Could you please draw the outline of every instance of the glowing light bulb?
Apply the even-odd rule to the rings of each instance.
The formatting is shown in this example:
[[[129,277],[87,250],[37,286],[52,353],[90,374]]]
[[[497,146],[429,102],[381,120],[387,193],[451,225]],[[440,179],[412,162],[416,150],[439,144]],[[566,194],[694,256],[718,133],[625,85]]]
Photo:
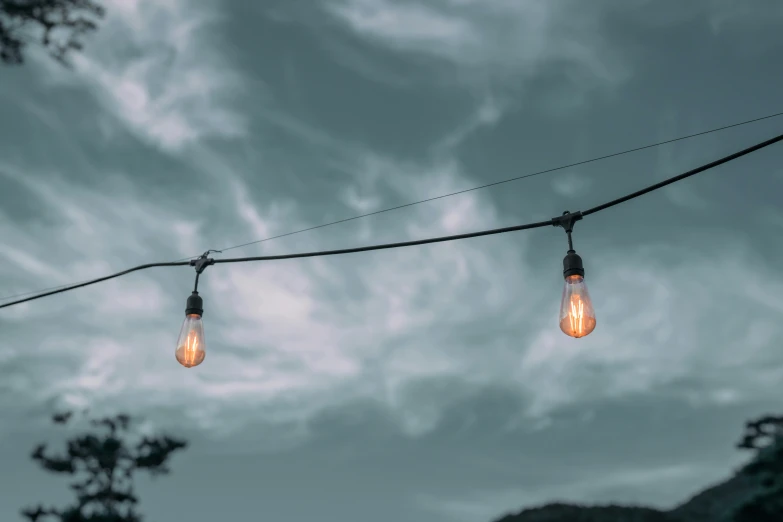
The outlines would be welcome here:
[[[565,334],[575,338],[581,338],[591,333],[596,325],[595,314],[589,294],[582,275],[576,274],[566,275],[560,310],[560,328]]]
[[[179,337],[175,354],[177,361],[184,366],[189,368],[201,364],[205,358],[205,349],[203,325],[202,317],[196,314],[188,314],[184,320]]]
[[[202,363],[205,358],[205,343],[202,317],[203,313],[201,298],[195,290],[187,300],[186,316],[183,322],[177,342],[177,347],[175,351],[175,357],[180,364],[188,368],[196,366]]]

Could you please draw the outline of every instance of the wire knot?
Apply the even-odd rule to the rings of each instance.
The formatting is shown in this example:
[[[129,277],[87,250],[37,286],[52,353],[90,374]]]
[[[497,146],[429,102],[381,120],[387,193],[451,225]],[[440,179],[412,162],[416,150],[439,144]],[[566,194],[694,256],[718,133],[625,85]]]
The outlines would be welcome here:
[[[552,218],[552,225],[556,227],[561,227],[569,234],[573,231],[573,227],[576,221],[582,220],[583,216],[581,211],[577,211],[573,213],[568,211],[564,211],[562,215],[554,218]]]
[[[201,274],[205,270],[207,266],[213,265],[215,263],[214,259],[208,257],[209,254],[214,252],[217,253],[223,253],[218,250],[208,250],[202,254],[199,258],[191,260],[190,265],[195,267],[197,274]]]

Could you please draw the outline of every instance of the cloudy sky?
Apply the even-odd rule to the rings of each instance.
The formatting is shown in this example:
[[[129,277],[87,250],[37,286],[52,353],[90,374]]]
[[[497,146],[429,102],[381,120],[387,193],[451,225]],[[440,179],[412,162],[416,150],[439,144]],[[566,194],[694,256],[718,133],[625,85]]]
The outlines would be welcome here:
[[[39,470],[27,457],[34,442],[63,440],[46,422],[55,408],[88,406],[97,412],[128,411],[193,443],[175,458],[170,478],[141,482],[142,511],[152,521],[274,520],[278,521],[487,522],[504,513],[552,500],[637,503],[668,507],[728,475],[744,457],[733,448],[746,418],[779,410],[783,365],[783,276],[782,144],[579,222],[573,240],[583,257],[599,323],[593,335],[576,341],[560,333],[557,323],[566,235],[553,228],[366,254],[210,267],[202,278],[208,353],[201,367],[185,370],[173,359],[176,339],[194,275],[190,267],[156,269],[0,311],[0,520],[13,521],[26,503],[67,501],[66,483]],[[109,16],[70,72],[34,53],[25,67],[0,69],[0,297],[97,277],[139,264],[179,259],[470,187],[780,111],[781,6],[779,0],[529,0],[266,0],[262,2],[128,0],[109,4]],[[773,120],[225,252],[222,257],[275,254],[416,239],[538,221],[600,203],[781,133],[782,119]]]

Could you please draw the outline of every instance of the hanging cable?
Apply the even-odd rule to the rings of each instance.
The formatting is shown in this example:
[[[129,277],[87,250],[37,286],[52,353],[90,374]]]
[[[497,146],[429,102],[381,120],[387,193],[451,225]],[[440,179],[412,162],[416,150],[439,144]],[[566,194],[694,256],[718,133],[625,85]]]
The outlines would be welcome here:
[[[587,216],[641,196],[687,178],[754,152],[783,140],[783,135],[780,135],[725,157],[670,178],[627,195],[594,207],[585,211],[581,212],[582,216]]]
[[[603,160],[692,138],[781,116],[783,112],[773,114],[708,130],[618,152],[570,164],[531,173],[502,180],[454,192],[417,201],[343,219],[278,235],[225,248],[221,251],[227,251],[281,238],[338,224],[358,219],[409,207],[465,193],[538,176]],[[192,259],[188,257],[180,260]]]
[[[336,255],[421,245],[511,232],[551,226],[562,226],[563,220],[562,215],[550,220],[514,226],[469,233],[410,241],[375,245],[353,248],[280,255],[222,259],[207,258],[205,254],[197,259],[164,263],[155,263],[142,265],[110,275],[0,305],[0,309],[94,284],[125,275],[132,272],[155,267],[191,265],[203,267],[212,264],[278,260]],[[732,154],[627,195],[597,206],[585,211],[572,213],[579,219],[661,188],[686,178],[729,162],[783,140],[783,134]]]
[[[61,293],[91,285],[116,278],[126,275],[130,273],[150,268],[160,267],[183,266],[192,265],[187,261],[182,262],[171,262],[153,263],[141,265],[116,273],[96,279],[89,280],[43,293],[30,297],[2,304],[0,308],[4,308],[29,301]]]
[[[688,139],[781,116],[783,112],[769,115],[671,139],[602,156],[507,179],[478,186],[467,189],[405,204],[322,224],[262,239],[225,248],[221,251],[232,250],[318,229],[404,208],[498,185],[546,174],[623,155]],[[77,287],[83,283],[89,283],[90,279],[79,283],[65,284],[27,292],[0,297],[0,301],[6,301],[12,299],[66,288]],[[186,261],[196,256],[179,259],[174,262]]]
[[[238,258],[218,259],[213,260],[213,264],[259,261],[266,261],[313,257],[345,254],[412,246],[456,240],[537,228],[548,226],[562,226],[562,216],[550,220],[521,225],[469,233],[410,241],[375,245],[345,249],[267,256],[258,256]],[[578,219],[643,195],[699,173],[700,173],[756,151],[783,140],[783,134],[686,172],[622,197],[581,212],[574,212]]]

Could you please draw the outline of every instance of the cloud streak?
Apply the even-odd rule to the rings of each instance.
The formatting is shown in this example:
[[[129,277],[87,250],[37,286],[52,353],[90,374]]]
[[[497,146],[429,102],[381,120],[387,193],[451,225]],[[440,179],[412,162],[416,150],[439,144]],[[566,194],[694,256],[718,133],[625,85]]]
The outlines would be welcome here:
[[[215,6],[201,5],[197,8],[180,0],[130,0],[126,2],[115,2],[107,10],[108,16],[84,53],[73,56],[75,73],[61,70],[44,59],[40,60],[53,84],[84,85],[91,89],[101,104],[126,128],[143,140],[173,153],[206,138],[236,138],[244,135],[247,123],[234,101],[243,91],[245,79],[232,67],[226,55],[220,52],[221,43],[216,30],[222,20]],[[103,125],[109,139],[116,134],[113,124]]]
[[[490,0],[482,2],[454,0],[392,2],[388,0],[332,0],[324,3],[326,11],[357,35],[377,44],[400,52],[411,53],[455,64],[475,74],[480,71],[498,79],[520,77],[530,78],[540,73],[543,67],[565,63],[571,78],[585,84],[612,84],[625,78],[627,71],[616,50],[609,46],[602,36],[595,10],[585,10],[576,2],[559,0],[550,2],[510,2],[506,0]]]

